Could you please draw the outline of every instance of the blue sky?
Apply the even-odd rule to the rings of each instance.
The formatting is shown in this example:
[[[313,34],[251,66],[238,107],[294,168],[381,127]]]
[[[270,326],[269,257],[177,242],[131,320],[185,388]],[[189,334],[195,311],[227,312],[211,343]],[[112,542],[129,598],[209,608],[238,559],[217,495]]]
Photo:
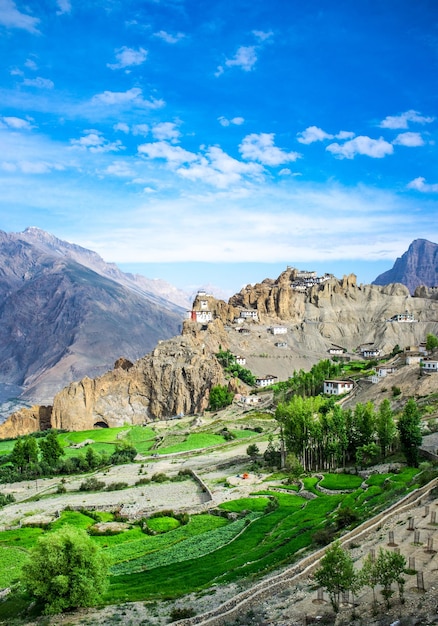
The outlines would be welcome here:
[[[287,265],[341,274],[355,272],[360,282],[368,282],[390,267],[416,237],[438,242],[437,214],[438,202],[437,133],[438,4],[433,0],[269,0],[98,0],[0,0],[0,228],[11,233],[34,225],[64,239],[87,247],[124,269],[164,278],[182,287],[213,283],[232,293],[246,283],[277,275]]]

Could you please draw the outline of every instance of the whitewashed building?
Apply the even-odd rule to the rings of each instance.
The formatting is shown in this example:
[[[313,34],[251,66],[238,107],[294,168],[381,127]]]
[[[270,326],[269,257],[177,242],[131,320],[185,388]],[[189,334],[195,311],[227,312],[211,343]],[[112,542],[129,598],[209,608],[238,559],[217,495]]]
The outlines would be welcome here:
[[[256,386],[259,387],[266,387],[272,385],[276,383],[278,379],[279,378],[273,375],[265,375],[267,376],[263,377],[256,378]]]
[[[324,394],[333,395],[342,395],[350,392],[353,390],[354,384],[352,381],[344,380],[324,380],[324,386],[323,390]]]

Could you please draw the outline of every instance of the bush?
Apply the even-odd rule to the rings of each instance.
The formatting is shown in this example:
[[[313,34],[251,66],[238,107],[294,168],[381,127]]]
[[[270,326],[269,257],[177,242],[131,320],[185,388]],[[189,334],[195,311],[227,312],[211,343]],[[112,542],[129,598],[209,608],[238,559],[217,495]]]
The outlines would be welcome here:
[[[167,482],[165,481],[169,480],[169,479],[166,474],[162,473],[156,473],[152,475],[151,480],[151,481],[159,483]]]
[[[190,607],[175,607],[171,612],[169,622],[171,623],[176,621],[193,617],[197,614],[194,609]]]
[[[397,397],[397,396],[401,395],[401,391],[400,387],[393,385],[391,388],[393,397]]]
[[[333,541],[335,537],[335,530],[332,526],[328,526],[319,530],[318,530],[312,535],[312,539],[313,543],[319,546],[323,546],[327,545]]]
[[[118,482],[116,482],[108,484],[106,488],[106,491],[120,490],[127,488],[129,486],[128,483],[120,481]]]
[[[105,488],[105,484],[103,481],[99,481],[96,477],[89,477],[83,482],[81,484],[79,488],[80,491],[100,491],[104,489]]]

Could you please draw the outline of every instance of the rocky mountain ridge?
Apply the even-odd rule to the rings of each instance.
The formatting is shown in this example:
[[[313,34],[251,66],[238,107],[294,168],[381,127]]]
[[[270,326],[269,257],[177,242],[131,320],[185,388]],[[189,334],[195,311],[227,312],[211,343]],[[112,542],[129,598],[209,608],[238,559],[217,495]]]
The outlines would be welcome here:
[[[385,285],[393,283],[401,283],[408,287],[410,293],[414,293],[416,288],[421,286],[432,287],[438,287],[438,244],[433,243],[425,239],[416,239],[410,245],[407,251],[400,257],[395,262],[391,269],[379,275],[373,282],[374,285]]]
[[[22,389],[22,399],[35,402],[51,403],[55,394],[65,385],[86,375],[95,376],[104,373],[122,354],[133,361],[151,350],[160,339],[168,338],[180,332],[185,311],[174,303],[166,300],[156,293],[149,292],[142,283],[129,276],[125,277],[116,267],[109,266],[95,253],[61,241],[39,229],[28,229],[23,233],[7,233],[0,231],[0,383],[19,385]]]
[[[321,358],[329,358],[329,348],[334,345],[340,346],[355,359],[362,345],[376,346],[382,353],[389,353],[398,343],[401,347],[419,345],[429,333],[438,334],[438,301],[411,296],[405,286],[398,284],[386,286],[358,285],[353,274],[342,279],[326,276],[318,282],[318,277],[301,287],[296,281],[296,270],[289,268],[276,279],[270,279],[245,287],[227,303],[203,292],[198,293],[193,304],[191,319],[184,321],[182,335],[158,343],[151,353],[133,363],[123,360],[118,362],[114,369],[94,379],[85,378],[66,387],[56,395],[50,413],[50,422],[53,427],[74,430],[92,428],[96,425],[117,426],[126,422],[139,424],[158,419],[171,418],[180,414],[200,413],[207,407],[211,386],[219,384],[230,384],[215,356],[219,349],[228,349],[246,359],[246,365],[256,376],[273,375],[283,381],[297,369],[308,369]],[[11,417],[0,429],[1,438],[20,431],[20,422],[26,417],[22,415]],[[26,419],[37,427],[39,407],[31,409]],[[409,312],[410,323],[395,321],[399,315]],[[282,328],[282,342],[275,334],[275,328]]]

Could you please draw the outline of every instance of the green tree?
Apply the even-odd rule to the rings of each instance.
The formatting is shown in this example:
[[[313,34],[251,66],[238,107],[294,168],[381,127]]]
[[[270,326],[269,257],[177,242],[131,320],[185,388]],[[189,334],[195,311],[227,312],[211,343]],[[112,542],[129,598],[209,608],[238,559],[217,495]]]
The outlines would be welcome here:
[[[39,448],[41,452],[42,459],[48,466],[52,468],[56,466],[60,458],[64,453],[64,451],[58,439],[57,435],[55,431],[50,431],[48,435],[43,439],[40,440],[39,444]]]
[[[10,456],[11,463],[12,463],[15,469],[21,473],[24,469],[25,465],[25,461],[23,444],[23,440],[20,436],[16,441]]]
[[[231,404],[234,396],[233,392],[229,391],[227,386],[216,385],[212,387],[210,391],[210,400],[209,398],[210,409],[214,411],[227,406]]]
[[[410,398],[406,403],[402,414],[398,421],[397,426],[399,433],[401,449],[405,456],[409,466],[418,467],[419,461],[419,452],[418,448],[422,441],[422,437],[420,425],[420,412],[414,399]]]
[[[380,404],[377,416],[377,434],[381,450],[382,457],[386,459],[387,452],[394,440],[396,432],[396,427],[389,399],[386,399]]]
[[[437,348],[438,346],[438,337],[431,333],[428,333],[426,337],[426,350],[431,351]]]
[[[320,567],[315,571],[314,576],[316,582],[328,592],[331,604],[336,614],[339,610],[340,600],[341,593],[351,590],[356,587],[356,575],[354,571],[353,561],[350,555],[343,549],[337,540],[327,549],[325,554],[320,561]]]
[[[44,614],[59,613],[72,608],[94,605],[105,589],[107,584],[108,568],[105,556],[84,530],[67,525],[60,529],[46,534],[39,538],[37,545],[31,550],[31,558],[23,566],[21,576],[21,583],[28,592],[44,604]]]
[[[399,588],[400,598],[403,602],[403,595],[405,580],[401,574],[405,571],[406,563],[406,558],[402,555],[380,548],[378,557],[375,563],[378,584],[380,584],[382,596],[384,597],[387,608],[390,608],[390,600],[394,593],[392,586],[393,583],[397,583]]]
[[[247,455],[254,461],[256,459],[260,452],[258,446],[254,443],[253,443],[249,445],[246,450]]]

